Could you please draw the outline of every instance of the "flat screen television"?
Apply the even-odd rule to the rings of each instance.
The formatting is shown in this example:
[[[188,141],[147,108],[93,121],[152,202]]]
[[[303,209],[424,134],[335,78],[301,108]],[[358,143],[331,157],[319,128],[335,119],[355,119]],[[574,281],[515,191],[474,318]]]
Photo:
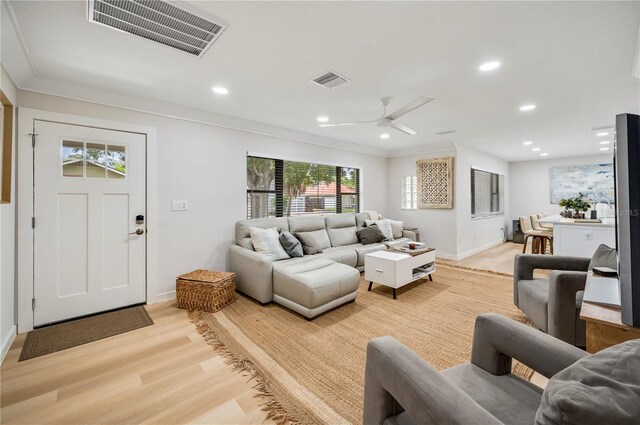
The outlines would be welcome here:
[[[620,284],[621,304],[621,313],[623,323],[633,326],[640,326],[640,116],[631,114],[621,114],[616,116],[616,136],[614,144],[614,161],[616,196],[616,241],[618,256],[618,272]]]

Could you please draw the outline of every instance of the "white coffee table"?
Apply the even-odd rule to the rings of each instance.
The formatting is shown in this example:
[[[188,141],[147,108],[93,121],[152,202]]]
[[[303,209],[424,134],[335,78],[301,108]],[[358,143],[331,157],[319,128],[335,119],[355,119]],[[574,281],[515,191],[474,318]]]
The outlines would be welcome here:
[[[431,281],[433,280],[431,275],[435,270],[435,259],[436,251],[433,249],[417,255],[413,255],[398,251],[391,250],[372,253],[365,255],[365,279],[370,281],[368,290],[371,291],[373,282],[393,288],[393,299],[396,299],[396,289],[417,280],[428,276]]]

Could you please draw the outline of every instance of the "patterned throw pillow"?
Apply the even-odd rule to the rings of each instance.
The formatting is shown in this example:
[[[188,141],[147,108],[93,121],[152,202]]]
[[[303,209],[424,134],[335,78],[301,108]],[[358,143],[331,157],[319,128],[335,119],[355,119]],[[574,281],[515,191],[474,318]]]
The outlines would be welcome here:
[[[374,225],[378,227],[388,241],[394,240],[394,236],[391,221],[387,219],[381,220],[365,220],[366,226],[368,227]]]
[[[264,229],[253,227],[249,227],[252,243],[256,252],[270,256],[275,261],[290,258],[282,246],[279,240],[279,234],[277,228],[272,228]]]

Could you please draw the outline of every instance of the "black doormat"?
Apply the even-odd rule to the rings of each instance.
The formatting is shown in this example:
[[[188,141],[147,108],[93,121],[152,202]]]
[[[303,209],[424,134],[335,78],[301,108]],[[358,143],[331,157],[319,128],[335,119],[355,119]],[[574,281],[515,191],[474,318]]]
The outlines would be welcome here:
[[[148,326],[154,323],[144,306],[136,306],[67,322],[28,332],[19,360],[23,361],[102,339]]]

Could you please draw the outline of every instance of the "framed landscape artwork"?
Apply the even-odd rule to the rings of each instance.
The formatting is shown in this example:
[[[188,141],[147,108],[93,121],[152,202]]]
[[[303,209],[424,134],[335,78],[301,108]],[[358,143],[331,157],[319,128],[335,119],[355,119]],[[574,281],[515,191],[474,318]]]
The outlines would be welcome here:
[[[420,160],[416,162],[417,168],[417,176],[418,208],[424,209],[435,208],[453,208],[453,157],[447,157],[425,160]]]
[[[604,198],[613,203],[615,199],[613,163],[605,163],[603,164],[580,165],[574,166],[558,166],[550,168],[550,202],[553,204],[559,204],[560,200],[572,197],[576,197],[580,193],[584,194],[588,199],[596,202]]]

